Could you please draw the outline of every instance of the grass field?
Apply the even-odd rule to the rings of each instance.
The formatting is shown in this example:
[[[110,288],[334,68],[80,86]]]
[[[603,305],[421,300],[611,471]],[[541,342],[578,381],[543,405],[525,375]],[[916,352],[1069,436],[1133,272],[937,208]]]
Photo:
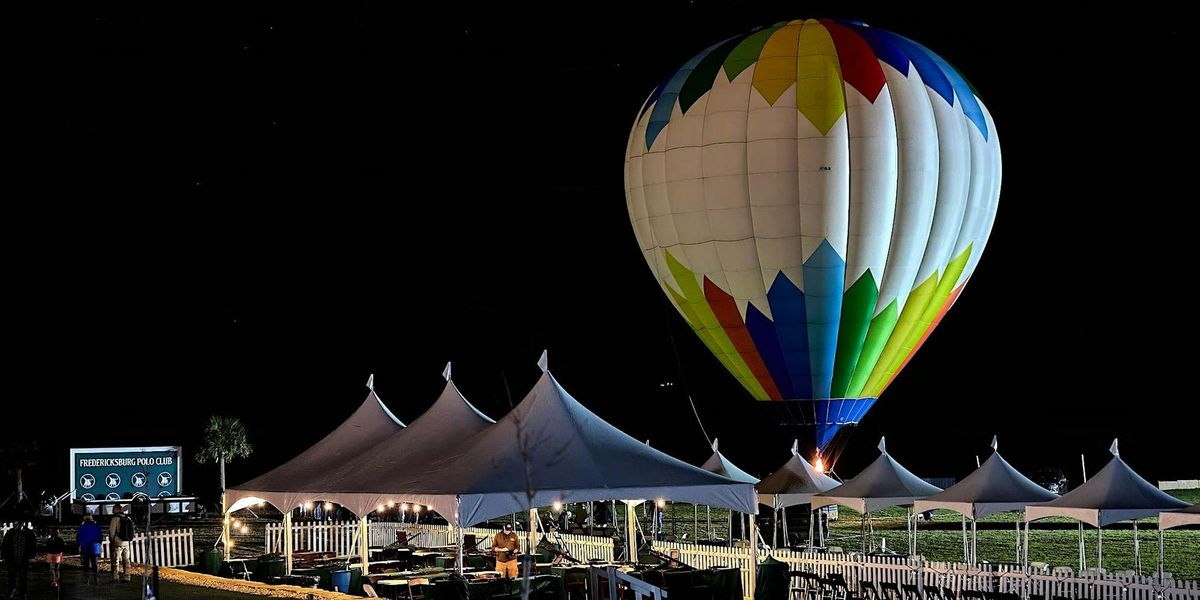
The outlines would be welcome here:
[[[1030,529],[1029,560],[1074,568],[1078,566],[1078,523],[1069,519],[1053,518],[1036,522]],[[937,561],[961,561],[963,557],[961,518],[957,513],[938,510],[930,522],[920,522],[917,550],[929,559]],[[1013,562],[1017,560],[1015,528],[1021,513],[1004,513],[981,519],[978,524],[978,559],[994,562]],[[1165,532],[1165,569],[1180,579],[1200,579],[1200,530],[1177,529]],[[1103,536],[1103,566],[1110,571],[1135,569],[1132,523],[1127,522],[1105,528]],[[679,539],[708,538],[705,507],[693,512],[692,505],[676,504],[666,507],[663,531]],[[871,520],[878,548],[881,539],[886,539],[887,547],[902,551],[907,548],[905,521],[906,508],[897,507],[872,513]],[[859,513],[842,507],[839,519],[830,524],[830,545],[839,545],[847,551],[859,551],[861,546]],[[1139,523],[1138,541],[1140,545],[1142,573],[1156,571],[1158,558],[1157,519],[1141,519]],[[712,528],[716,537],[724,537],[728,527],[728,514],[726,510],[710,509]],[[1088,567],[1096,567],[1097,530],[1085,525],[1085,539]],[[1200,490],[1178,490],[1170,493],[1190,503],[1200,502]],[[645,531],[649,530],[649,516],[643,517],[640,507],[638,513]],[[771,532],[765,529],[761,534],[769,541]],[[693,518],[698,525],[699,532],[693,530]],[[806,538],[807,530],[799,533]]]

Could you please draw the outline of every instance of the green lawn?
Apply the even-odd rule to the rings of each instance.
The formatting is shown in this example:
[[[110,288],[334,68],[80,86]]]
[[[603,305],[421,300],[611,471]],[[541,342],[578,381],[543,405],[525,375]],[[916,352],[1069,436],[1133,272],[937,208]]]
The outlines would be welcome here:
[[[1074,568],[1078,566],[1078,523],[1069,519],[1053,518],[1039,521],[1032,526],[1029,549],[1030,560]],[[932,521],[920,523],[918,536],[920,553],[934,561],[962,561],[961,516],[948,511],[935,511]],[[1016,523],[1022,516],[1018,513],[1004,513],[981,519],[978,525],[978,550],[980,559],[996,562],[1016,561]],[[1200,530],[1167,530],[1165,537],[1166,570],[1181,579],[1200,579]],[[667,504],[663,530],[677,539],[693,540],[708,537],[705,506],[694,512],[691,504]],[[1103,530],[1104,567],[1109,570],[1134,569],[1133,531],[1130,523],[1122,523]],[[871,522],[875,530],[877,547],[879,538],[887,538],[887,546],[901,551],[907,547],[905,527],[906,508],[895,507],[873,513]],[[831,544],[841,545],[846,551],[858,551],[860,547],[860,515],[851,509],[840,508],[840,519],[830,525]],[[1138,539],[1141,547],[1142,571],[1148,573],[1156,569],[1158,557],[1157,519],[1139,520]],[[710,510],[712,529],[717,536],[724,537],[728,526],[728,511],[714,508]],[[1085,526],[1088,566],[1095,567],[1097,530]],[[1178,490],[1169,493],[1191,503],[1200,502],[1200,490]],[[637,513],[644,529],[649,530],[649,516],[643,517],[640,506]],[[697,518],[698,532],[693,529],[694,513]],[[763,531],[764,538],[770,541],[770,531]]]

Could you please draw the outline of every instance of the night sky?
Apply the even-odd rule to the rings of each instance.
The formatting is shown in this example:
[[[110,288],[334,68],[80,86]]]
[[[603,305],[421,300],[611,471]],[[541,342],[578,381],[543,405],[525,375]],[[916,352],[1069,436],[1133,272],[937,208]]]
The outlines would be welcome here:
[[[548,347],[552,372],[580,401],[623,430],[685,460],[700,463],[709,451],[683,392],[690,391],[705,425],[731,460],[760,477],[784,461],[793,433],[774,425],[665,303],[636,246],[625,208],[622,168],[627,133],[642,102],[666,73],[717,40],[787,18],[854,18],[911,37],[944,56],[972,81],[995,118],[1004,154],[1003,196],[991,241],[972,281],[950,314],[859,427],[837,467],[847,477],[871,461],[881,433],[895,457],[921,476],[965,476],[996,433],[1007,458],[1022,470],[1058,465],[1077,481],[1081,451],[1092,473],[1103,464],[1110,439],[1120,435],[1124,458],[1152,480],[1198,477],[1190,394],[1192,319],[1180,299],[1189,281],[1194,165],[1186,144],[1196,133],[1184,74],[1192,71],[1177,21],[1148,15],[1053,13],[1001,3],[910,4],[768,3],[749,8],[721,2],[562,3],[549,13],[502,2],[476,7],[450,2],[419,8],[396,2],[394,13],[342,2],[302,10],[291,3],[101,4],[56,13],[46,29],[32,25],[16,51],[10,125],[5,232],[6,437],[34,438],[42,451],[28,491],[64,491],[68,447],[180,444],[193,457],[205,419],[212,413],[241,416],[249,429],[256,453],[229,468],[230,484],[256,476],[315,442],[360,404],[371,372],[381,397],[405,421],[415,419],[440,391],[442,365],[452,359],[457,384],[480,409],[498,419],[539,377],[535,359]],[[188,461],[184,486],[203,495],[215,489],[215,469]]]

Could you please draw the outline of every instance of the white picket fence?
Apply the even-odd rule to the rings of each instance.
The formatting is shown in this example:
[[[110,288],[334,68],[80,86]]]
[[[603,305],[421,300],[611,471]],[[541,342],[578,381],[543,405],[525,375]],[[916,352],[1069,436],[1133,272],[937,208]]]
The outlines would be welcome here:
[[[337,522],[306,522],[292,523],[293,551],[333,552],[340,556],[357,555],[356,540],[358,523],[354,521]],[[391,522],[370,522],[368,526],[368,540],[370,546],[385,546],[395,541],[397,531],[404,531],[411,544],[424,547],[443,547],[456,545],[458,535],[450,525],[422,525]],[[576,558],[585,562],[592,559],[613,560],[613,542],[612,538],[570,534],[552,537],[561,538],[566,551]],[[267,524],[264,543],[268,552],[282,552],[283,524]],[[485,551],[490,550],[493,537],[499,529],[473,528],[463,528],[464,535],[474,535],[478,543],[474,548]],[[519,531],[522,552],[528,552],[527,536]]]
[[[194,541],[192,529],[174,529],[172,530],[155,530],[149,538],[143,533],[135,534],[134,539],[128,543],[131,563],[145,564],[152,555],[154,564],[165,567],[177,567],[195,565]],[[102,544],[102,560],[106,560],[110,556],[108,535],[104,537]]]
[[[889,583],[948,588],[956,594],[965,590],[1018,593],[1022,598],[1049,600],[1053,596],[1107,600],[1200,600],[1200,582],[1166,580],[1161,586],[1154,576],[1085,572],[1077,576],[1071,568],[1059,567],[1046,571],[998,565],[977,565],[927,561],[922,557],[909,558],[802,552],[781,549],[760,552],[760,560],[769,555],[789,565],[789,570],[814,573],[823,578],[835,573],[843,576],[851,590],[857,590],[860,582]],[[741,569],[743,589],[748,595],[751,560],[748,548],[733,548],[662,542],[655,542],[655,548],[665,553],[678,549],[681,562],[697,568],[734,567]],[[800,585],[797,578],[792,585]]]
[[[180,567],[195,565],[194,539],[192,529],[173,529],[171,530],[155,530],[150,538],[149,545],[147,545],[147,536],[143,533],[136,534],[130,545],[130,562],[144,564],[150,555],[147,550],[153,550],[154,564],[165,567]],[[107,535],[103,538],[101,558],[106,561],[109,556],[109,540]],[[13,523],[2,523],[0,527],[0,537],[12,527]]]

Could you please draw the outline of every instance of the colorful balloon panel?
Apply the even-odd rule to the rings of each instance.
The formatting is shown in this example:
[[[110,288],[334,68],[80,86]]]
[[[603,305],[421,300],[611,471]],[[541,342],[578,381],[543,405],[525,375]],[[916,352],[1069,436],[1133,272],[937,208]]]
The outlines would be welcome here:
[[[993,224],[999,196],[1001,168],[999,143],[990,114],[958,70],[923,46],[899,35],[855,23],[808,20],[780,24],[719,42],[690,59],[654,90],[639,112],[628,142],[626,161],[627,207],[641,251],[667,296],[714,356],[758,400],[809,401],[819,447],[824,447],[842,425],[857,423],[901,370],[955,300],[976,266]]]

